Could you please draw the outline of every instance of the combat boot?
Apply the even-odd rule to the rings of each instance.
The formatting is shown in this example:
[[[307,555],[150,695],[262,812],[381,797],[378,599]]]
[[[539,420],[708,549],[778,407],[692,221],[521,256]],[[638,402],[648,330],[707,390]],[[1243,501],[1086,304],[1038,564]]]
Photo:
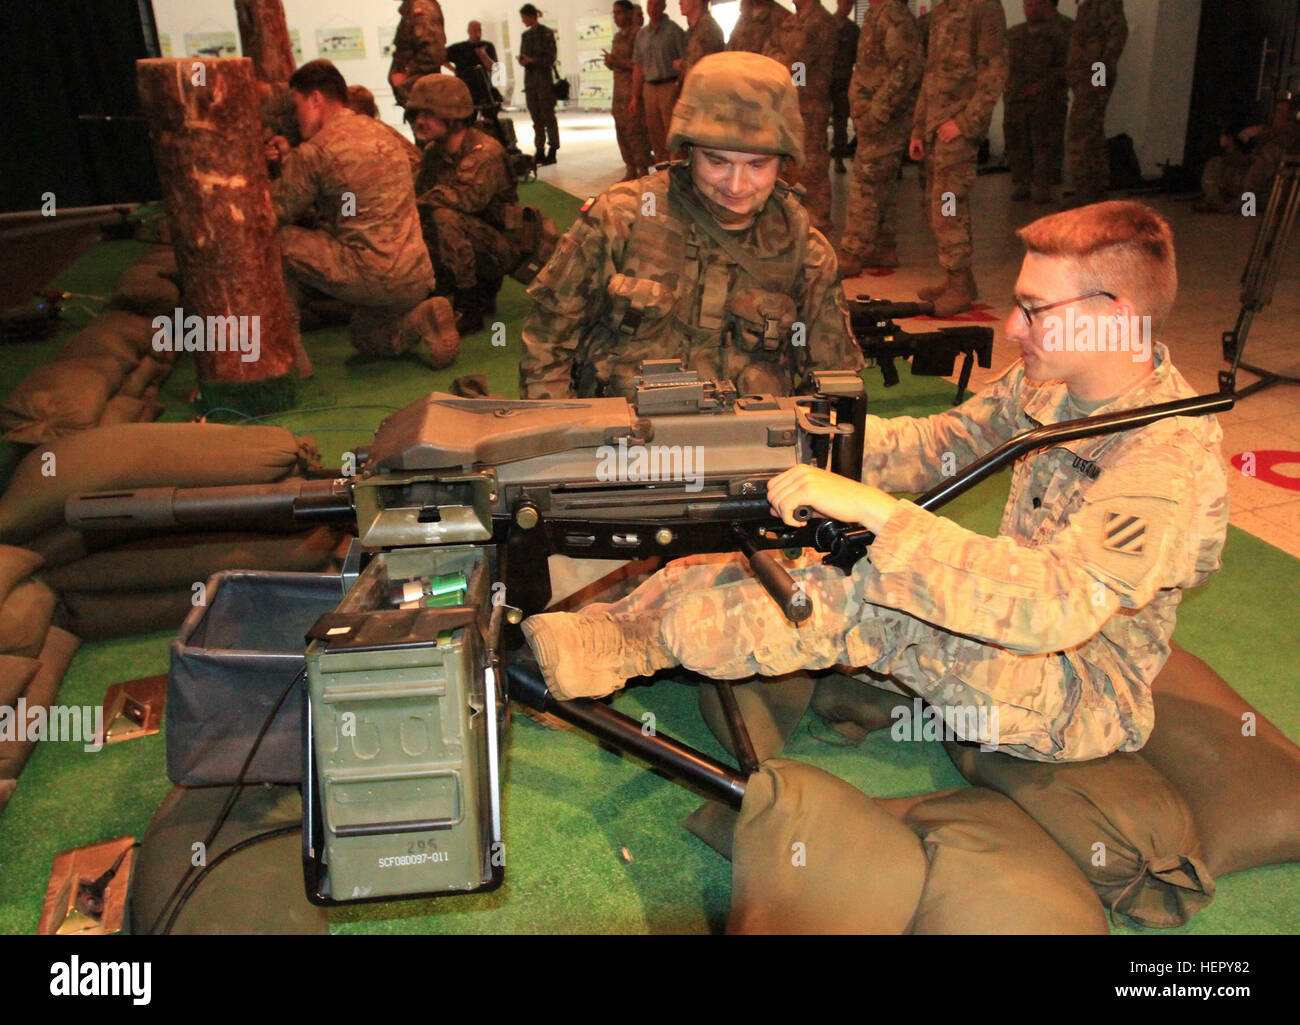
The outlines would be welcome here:
[[[455,324],[457,332],[462,338],[482,330],[484,321],[482,298],[477,288],[456,292],[453,302],[455,313]]]
[[[579,697],[602,697],[624,687],[628,678],[651,674],[676,663],[660,636],[662,613],[623,616],[588,611],[576,613],[546,613],[529,617],[521,624],[551,693],[561,701]]]
[[[896,268],[901,266],[895,245],[888,247],[874,247],[864,258],[865,265],[876,268]]]
[[[968,268],[963,270],[949,272],[945,289],[941,294],[934,298],[934,316],[941,319],[953,317],[970,309],[977,295],[972,271]]]
[[[947,289],[949,280],[946,275],[944,280],[938,284],[921,287],[917,291],[918,297],[923,301],[932,302],[939,298]]]
[[[862,275],[864,268],[864,261],[862,256],[850,251],[837,250],[837,259],[841,276],[845,279]]]
[[[456,327],[454,309],[445,297],[435,296],[420,303],[403,318],[402,331],[412,343],[421,340],[429,353],[433,369],[438,370],[450,366],[458,354],[460,346],[460,336]]]

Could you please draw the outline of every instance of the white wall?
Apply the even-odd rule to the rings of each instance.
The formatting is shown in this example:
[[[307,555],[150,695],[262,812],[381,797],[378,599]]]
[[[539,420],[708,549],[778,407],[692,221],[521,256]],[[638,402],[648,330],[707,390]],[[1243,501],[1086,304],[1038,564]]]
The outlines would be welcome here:
[[[1107,135],[1125,132],[1132,136],[1145,175],[1157,175],[1160,161],[1182,162],[1202,0],[1128,0],[1125,7],[1131,33],[1119,66],[1119,82],[1108,111]],[[388,60],[382,57],[377,29],[397,25],[398,0],[284,0],[289,27],[299,32],[304,62],[321,55],[316,52],[315,29],[360,26],[365,29],[366,59],[337,62],[348,83],[362,83],[374,92],[384,119],[400,125],[400,112],[393,102],[386,80]],[[520,68],[514,59],[523,27],[517,12],[521,2],[483,4],[482,0],[441,0],[450,43],[464,38],[469,19],[482,21],[485,37],[493,41],[513,74]],[[170,35],[173,56],[184,56],[183,37],[186,32],[223,30],[238,33],[233,0],[153,0],[159,33]],[[578,61],[574,28],[579,17],[608,12],[611,4],[589,0],[534,0],[543,12],[543,23],[557,30],[562,68],[577,69]],[[1023,0],[1002,0],[1009,25],[1023,21]],[[1002,154],[1001,104],[990,127],[993,153]],[[1060,0],[1060,10],[1073,18],[1078,0]],[[683,25],[676,0],[668,0],[669,16]],[[512,100],[522,107],[521,89]],[[823,0],[824,6],[833,10],[832,0]],[[923,0],[913,6],[928,6]]]

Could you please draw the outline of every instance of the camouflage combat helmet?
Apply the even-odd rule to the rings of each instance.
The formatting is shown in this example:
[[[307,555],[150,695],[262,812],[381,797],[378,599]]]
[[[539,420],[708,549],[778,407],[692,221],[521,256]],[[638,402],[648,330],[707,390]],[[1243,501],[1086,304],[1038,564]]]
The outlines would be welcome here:
[[[699,60],[688,73],[681,96],[674,107],[668,141],[670,151],[686,143],[697,143],[726,150],[787,155],[798,165],[804,164],[804,128],[797,95],[789,70],[771,58],[743,51],[715,53]]]
[[[457,77],[440,74],[428,74],[419,78],[411,88],[405,107],[408,112],[426,111],[441,119],[462,119],[470,117],[474,111],[473,101],[467,85]]]

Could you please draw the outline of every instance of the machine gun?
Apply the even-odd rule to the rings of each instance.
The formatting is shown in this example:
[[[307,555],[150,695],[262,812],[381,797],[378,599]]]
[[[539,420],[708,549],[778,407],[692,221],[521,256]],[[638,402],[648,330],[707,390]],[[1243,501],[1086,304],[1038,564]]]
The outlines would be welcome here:
[[[772,476],[802,461],[858,478],[865,402],[857,374],[837,372],[816,375],[817,395],[803,398],[738,397],[730,386],[700,381],[674,363],[645,364],[634,404],[621,399],[522,401],[430,395],[384,420],[355,477],[233,488],[163,489],[73,497],[66,508],[67,521],[84,529],[226,528],[232,521],[274,526],[355,520],[359,539],[345,568],[346,596],[308,633],[304,706],[303,861],[308,898],[321,904],[427,896],[490,888],[501,882],[500,761],[509,697],[572,723],[711,797],[738,808],[757,760],[727,683],[717,684],[741,767],[725,765],[592,699],[555,701],[529,658],[506,654],[521,646],[505,625],[544,608],[550,598],[545,555],[633,558],[743,549],[755,573],[792,622],[806,619],[813,609],[772,550],[815,546],[846,573],[866,551],[871,534],[851,524],[811,521],[812,510],[798,510],[803,526],[794,529],[770,517],[765,488]],[[1044,427],[1009,442],[920,499],[931,510],[1028,452],[1068,440],[1134,429],[1168,416],[1216,413],[1232,408],[1232,395],[1201,397]],[[706,459],[687,468],[685,447],[697,447]],[[669,463],[636,462],[656,446]]]
[[[954,405],[960,404],[965,393],[975,361],[983,368],[990,368],[994,333],[991,327],[967,326],[942,328],[933,332],[907,332],[898,327],[896,320],[934,315],[933,302],[903,303],[875,300],[864,294],[848,302],[852,332],[864,356],[879,366],[886,387],[897,385],[900,379],[894,360],[910,358],[912,373],[919,376],[952,376],[958,355],[963,358]]]

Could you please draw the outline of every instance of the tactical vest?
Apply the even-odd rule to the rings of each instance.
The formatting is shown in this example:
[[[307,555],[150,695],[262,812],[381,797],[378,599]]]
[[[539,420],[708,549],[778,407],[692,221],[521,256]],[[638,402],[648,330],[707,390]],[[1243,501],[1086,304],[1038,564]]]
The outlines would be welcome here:
[[[806,210],[781,181],[746,237],[757,246],[747,246],[717,224],[696,197],[686,164],[674,164],[667,175],[650,175],[635,183],[638,208],[620,260],[612,253],[620,270],[606,284],[608,310],[585,339],[575,370],[576,394],[630,396],[641,360],[680,358],[703,378],[732,380],[741,394],[790,394],[808,353],[798,324],[810,224]],[[652,202],[654,215],[645,213]]]

